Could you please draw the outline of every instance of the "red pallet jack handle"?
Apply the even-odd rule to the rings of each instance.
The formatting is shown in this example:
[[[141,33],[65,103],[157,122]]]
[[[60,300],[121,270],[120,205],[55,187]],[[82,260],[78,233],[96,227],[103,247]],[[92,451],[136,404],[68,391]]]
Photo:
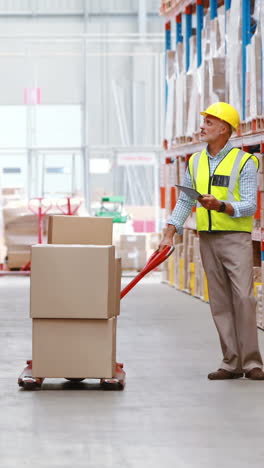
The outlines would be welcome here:
[[[28,206],[29,210],[38,217],[38,243],[42,245],[43,227],[43,219],[46,213],[51,209],[52,205],[52,203],[48,200],[42,197],[37,197],[33,198],[29,201]],[[29,260],[20,270],[21,272],[25,272],[30,271],[31,267],[31,261]],[[37,201],[36,207],[33,203],[35,202]],[[49,202],[46,205],[45,202]]]
[[[42,197],[35,197],[29,201],[28,207],[30,211],[38,217],[38,243],[42,245],[43,225],[43,218],[47,212],[51,209],[52,205],[52,203],[48,200]],[[37,206],[34,206],[33,202],[37,201]],[[45,202],[49,202],[46,205]]]
[[[137,276],[121,291],[120,298],[121,299],[142,279],[145,275],[154,269],[162,263],[171,255],[174,250],[174,246],[169,246],[169,245],[164,247],[161,251],[159,249],[154,252],[149,259],[145,266]]]
[[[65,199],[67,203],[67,210],[64,210],[62,205],[58,202],[57,203],[57,208],[65,215],[67,215],[72,216],[76,214],[82,203],[81,200],[74,209],[72,206],[71,202],[73,199],[73,197],[66,197]]]

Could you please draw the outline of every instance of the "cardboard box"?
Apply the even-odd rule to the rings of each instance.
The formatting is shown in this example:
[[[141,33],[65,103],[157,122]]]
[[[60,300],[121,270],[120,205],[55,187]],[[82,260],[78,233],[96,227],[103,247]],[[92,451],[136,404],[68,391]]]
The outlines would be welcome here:
[[[153,251],[144,250],[135,248],[131,248],[129,249],[120,249],[119,252],[122,262],[122,269],[124,270],[128,269],[129,270],[141,270],[145,265],[150,256],[152,255]]]
[[[7,253],[7,267],[10,269],[19,269],[23,267],[29,262],[30,258],[30,251],[28,250],[22,251],[24,250],[11,250],[13,251],[8,250]]]
[[[74,320],[52,319],[33,319],[32,348],[33,367],[32,372],[34,377],[69,378],[97,378],[104,377],[109,378],[113,377],[115,371],[116,353],[116,318],[108,320]]]
[[[30,313],[32,318],[61,318],[105,319],[115,316],[115,246],[53,245],[42,245],[32,246],[31,262]]]
[[[115,261],[115,316],[120,315],[120,301],[121,283],[121,277],[122,265],[121,258],[116,258]]]
[[[121,234],[120,237],[120,249],[128,249],[135,248],[139,250],[147,250],[151,248],[152,237],[150,233],[134,233],[132,234]]]
[[[58,215],[56,216],[49,216],[48,227],[48,244],[67,244],[102,245],[112,245],[112,235],[113,225],[112,218],[87,217],[71,216]]]

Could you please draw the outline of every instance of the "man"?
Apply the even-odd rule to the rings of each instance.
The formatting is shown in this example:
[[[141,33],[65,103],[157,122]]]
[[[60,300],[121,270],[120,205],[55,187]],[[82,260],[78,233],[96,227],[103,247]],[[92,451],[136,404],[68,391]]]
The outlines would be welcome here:
[[[183,185],[194,188],[203,195],[198,200],[196,212],[197,229],[199,232],[201,257],[208,281],[209,299],[212,314],[219,336],[223,355],[223,359],[219,369],[207,375],[210,380],[220,380],[244,377],[254,380],[264,380],[263,364],[258,345],[256,318],[256,303],[253,293],[253,262],[251,234],[253,223],[253,215],[256,209],[257,177],[258,161],[255,156],[232,147],[229,139],[233,130],[238,128],[240,121],[239,115],[235,108],[226,103],[219,102],[210,106],[202,113],[204,121],[201,127],[201,141],[207,142],[207,148],[201,152],[193,154],[188,163]],[[184,223],[190,213],[195,202],[182,192],[169,220],[160,248],[173,244],[174,233],[181,234]]]

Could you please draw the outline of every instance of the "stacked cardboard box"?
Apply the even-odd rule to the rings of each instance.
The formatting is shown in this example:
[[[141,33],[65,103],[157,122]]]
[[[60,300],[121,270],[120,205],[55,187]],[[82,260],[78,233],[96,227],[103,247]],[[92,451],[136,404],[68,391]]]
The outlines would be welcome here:
[[[18,269],[25,265],[30,259],[30,249],[31,245],[38,242],[38,225],[37,216],[31,213],[28,207],[28,202],[21,200],[11,200],[3,208],[4,239],[7,251],[7,265],[9,269]],[[43,219],[43,240],[46,241],[46,219]]]
[[[55,216],[50,218],[49,229],[49,245],[36,245],[32,247],[31,295],[30,315],[33,320],[33,376],[39,377],[94,378],[110,378],[114,375],[116,359],[116,319],[120,312],[120,296],[121,268],[120,259],[115,259],[115,248],[111,245],[112,237],[112,220],[108,219]]]
[[[141,270],[145,265],[150,256],[152,255],[153,251],[157,249],[160,241],[160,234],[156,233],[135,233],[131,234],[120,234],[120,246],[118,252],[118,256],[120,256],[122,260],[122,268],[125,270]]]

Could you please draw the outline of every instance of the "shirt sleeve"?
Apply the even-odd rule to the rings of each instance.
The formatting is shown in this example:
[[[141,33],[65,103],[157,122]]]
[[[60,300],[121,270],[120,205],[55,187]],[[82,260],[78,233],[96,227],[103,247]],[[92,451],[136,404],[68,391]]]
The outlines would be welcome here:
[[[234,209],[234,213],[233,218],[251,216],[253,216],[256,210],[257,204],[257,170],[254,162],[251,157],[246,163],[240,175],[240,193],[241,201],[236,201],[231,203]]]
[[[167,223],[175,226],[177,233],[181,235],[183,231],[183,226],[185,222],[192,210],[192,208],[197,201],[191,199],[183,192],[181,192],[179,198],[171,215],[167,222]],[[188,167],[187,169],[184,178],[183,184],[184,186],[192,188],[192,181]]]

